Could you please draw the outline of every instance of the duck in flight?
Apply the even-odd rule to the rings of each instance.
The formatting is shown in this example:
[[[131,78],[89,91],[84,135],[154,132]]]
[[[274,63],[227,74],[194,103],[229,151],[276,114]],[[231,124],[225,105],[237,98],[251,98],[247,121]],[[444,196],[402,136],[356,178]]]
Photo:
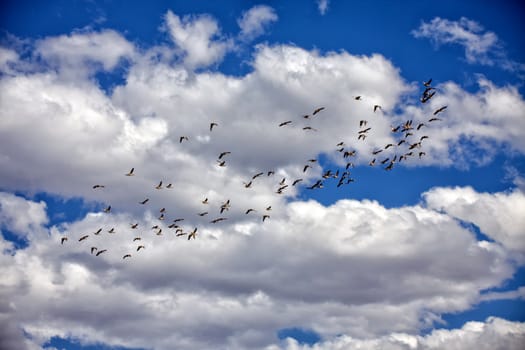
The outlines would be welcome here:
[[[124,175],[129,176],[133,176],[134,174],[134,168],[130,168],[132,169],[127,173]]]

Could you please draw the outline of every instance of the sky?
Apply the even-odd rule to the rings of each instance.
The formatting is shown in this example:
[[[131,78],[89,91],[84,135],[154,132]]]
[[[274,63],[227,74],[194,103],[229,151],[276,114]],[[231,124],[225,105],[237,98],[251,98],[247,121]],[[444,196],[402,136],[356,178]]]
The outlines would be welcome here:
[[[521,349],[525,340],[525,54],[522,42],[524,6],[520,1],[351,1],[329,0],[281,1],[7,1],[0,5],[0,349],[120,349],[253,349],[276,350],[375,349]]]

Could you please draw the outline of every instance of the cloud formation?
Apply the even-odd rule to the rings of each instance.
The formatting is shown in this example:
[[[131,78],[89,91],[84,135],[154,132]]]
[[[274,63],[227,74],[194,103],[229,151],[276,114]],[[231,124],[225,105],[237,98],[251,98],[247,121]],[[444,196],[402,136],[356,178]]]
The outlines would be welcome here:
[[[266,28],[269,24],[278,20],[278,17],[275,11],[272,7],[264,5],[257,5],[242,14],[238,21],[239,26],[241,29],[239,36],[244,40],[252,40],[257,37],[263,34]]]

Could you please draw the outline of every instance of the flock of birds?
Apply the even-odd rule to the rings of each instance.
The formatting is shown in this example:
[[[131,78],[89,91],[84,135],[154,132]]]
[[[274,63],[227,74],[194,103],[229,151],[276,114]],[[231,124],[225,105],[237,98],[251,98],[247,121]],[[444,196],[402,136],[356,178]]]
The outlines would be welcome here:
[[[423,149],[423,142],[428,139],[428,135],[421,135],[422,130],[441,120],[438,115],[446,109],[446,105],[435,110],[428,120],[415,124],[412,120],[408,120],[398,125],[391,125],[391,132],[396,136],[394,141],[372,151],[369,166],[381,165],[385,171],[391,171],[397,163],[413,158],[420,159],[426,155]],[[351,169],[354,165],[351,159],[356,156],[356,150],[346,147],[345,143],[341,141],[335,145],[337,152],[341,153],[345,165],[341,168],[324,170],[321,177],[305,188],[309,190],[322,189],[327,180],[337,180],[337,188],[355,181],[351,176]],[[173,230],[176,237],[187,237],[187,240],[196,239],[199,228],[195,227],[191,230],[185,230],[181,225],[185,218],[176,218],[166,227]],[[209,221],[213,225],[228,219],[226,214],[231,207],[231,199],[226,199],[218,206],[218,216]],[[276,185],[276,194],[283,194],[290,186],[294,187],[304,180],[299,177],[288,182],[286,178],[282,178]],[[436,94],[436,88],[431,86],[432,78],[430,80],[423,82],[424,90],[420,98],[421,103],[426,103]],[[357,142],[364,141],[369,135],[371,128],[366,120],[360,120],[357,135]],[[151,229],[158,236],[163,235],[163,227],[161,223],[166,221],[166,208],[161,208],[158,213],[158,224],[153,225]],[[263,176],[270,177],[276,175],[274,170],[255,173],[249,180],[243,183],[244,188],[250,188],[258,178]],[[225,167],[231,151],[224,151],[219,154],[216,162],[219,167]],[[134,245],[134,251],[138,252],[146,248],[140,236],[135,236],[132,241]],[[210,203],[207,197],[200,202],[208,209],[196,214],[202,218],[210,214]],[[309,120],[315,117],[326,108],[320,107],[313,110],[313,112],[302,116],[302,120]],[[314,157],[308,160],[301,170],[304,174],[319,160]],[[92,245],[89,250],[92,255],[99,256],[108,250],[102,249]],[[264,212],[260,217],[261,223],[270,218],[271,206],[264,207]],[[153,188],[157,190],[174,188],[172,183],[166,184],[161,181]],[[279,123],[278,128],[290,127],[294,122],[290,120]],[[245,208],[244,215],[252,215],[258,211],[254,208]],[[89,239],[90,234],[85,234],[78,238],[78,242],[83,242]],[[131,168],[124,176],[129,177],[135,176],[135,168]],[[95,190],[102,190],[106,185],[96,184],[91,187]],[[130,223],[130,229],[138,231],[139,223]],[[373,112],[382,112],[382,107],[378,105],[373,105]],[[209,126],[210,133],[219,124],[213,121]],[[179,144],[189,140],[189,136],[180,136]],[[318,131],[310,126],[303,126],[303,131]],[[68,237],[64,235],[60,238],[62,246],[68,241]],[[109,205],[103,209],[103,213],[111,213],[112,207]],[[141,205],[148,205],[149,197],[137,203]],[[128,252],[123,255],[122,259],[132,258],[132,253]],[[93,235],[97,236],[103,233],[103,229],[99,228]],[[110,234],[116,234],[115,227],[106,231]],[[354,96],[354,100],[361,101],[362,96]]]

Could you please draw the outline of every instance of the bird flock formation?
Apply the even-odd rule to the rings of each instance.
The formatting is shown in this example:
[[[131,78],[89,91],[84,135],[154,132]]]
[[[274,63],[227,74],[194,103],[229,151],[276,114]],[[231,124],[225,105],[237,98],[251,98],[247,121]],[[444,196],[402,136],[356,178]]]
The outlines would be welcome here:
[[[372,151],[369,166],[380,166],[387,171],[391,171],[395,165],[411,158],[420,159],[426,155],[423,145],[430,136],[421,133],[432,124],[441,120],[438,115],[447,109],[446,105],[435,110],[432,116],[426,120],[415,123],[410,119],[398,125],[391,125],[391,131],[394,136],[394,141]],[[351,168],[355,167],[351,159],[356,156],[356,150],[345,146],[345,142],[341,141],[335,145],[334,152],[338,152],[342,155],[344,167],[325,170],[319,179],[314,179],[313,183],[304,187],[309,190],[322,189],[327,180],[337,180],[337,188],[355,181],[351,176]],[[189,240],[197,238],[198,228],[191,224],[192,229],[186,229],[181,225],[185,218],[178,217],[172,220],[169,225],[161,224],[168,221],[166,208],[161,208],[158,212],[157,223],[150,228],[156,236],[161,236],[166,228],[173,231],[175,237],[185,237]],[[231,199],[224,199],[216,210],[217,216],[210,220],[209,224],[216,224],[223,221],[228,220],[227,213],[231,207]],[[277,181],[275,193],[281,195],[290,187],[299,186],[304,178],[297,178],[289,181],[285,177]],[[436,93],[436,89],[431,84],[433,79],[423,82],[424,90],[419,99],[422,104],[427,103]],[[370,134],[372,127],[367,120],[359,120],[359,130],[356,136],[358,142],[365,141]],[[275,170],[260,171],[243,183],[244,188],[251,188],[260,176],[271,177],[275,175]],[[206,209],[195,214],[200,217],[211,216],[212,211],[209,199],[206,197],[200,201]],[[218,167],[225,167],[232,151],[224,151],[219,153],[216,161]],[[132,240],[134,253],[146,249],[145,244],[141,244],[142,238],[137,234]],[[302,115],[301,120],[309,121],[325,110],[324,106],[313,110],[311,114]],[[264,208],[259,220],[264,223],[269,218],[272,207],[269,205]],[[312,156],[301,169],[305,174],[318,160]],[[100,248],[91,246],[88,251],[96,257],[108,251]],[[172,183],[165,184],[161,181],[153,187],[157,190],[174,188]],[[288,120],[278,124],[279,129],[293,127],[294,121]],[[255,215],[259,211],[254,208],[245,208],[244,215]],[[91,234],[84,234],[76,240],[81,243],[88,240]],[[308,125],[301,127],[306,132],[316,132],[315,128]],[[106,186],[101,184],[94,184],[92,190],[104,190]],[[382,112],[382,107],[376,103],[373,107],[373,113]],[[220,125],[212,121],[209,125],[209,133]],[[124,176],[129,177],[135,176],[135,168],[131,168]],[[150,198],[145,198],[137,203],[143,206],[149,204]],[[139,230],[139,223],[130,223],[130,230]],[[111,204],[102,209],[104,213],[110,214],[112,210]],[[191,139],[187,136],[180,136],[179,143],[187,142]],[[63,235],[60,242],[63,246],[68,240],[68,235]],[[109,234],[116,234],[116,228],[112,227],[105,231]],[[126,252],[121,259],[127,259],[132,257],[131,252]],[[93,235],[98,236],[104,232],[103,228],[99,228]],[[363,101],[362,96],[353,96],[354,101]]]

